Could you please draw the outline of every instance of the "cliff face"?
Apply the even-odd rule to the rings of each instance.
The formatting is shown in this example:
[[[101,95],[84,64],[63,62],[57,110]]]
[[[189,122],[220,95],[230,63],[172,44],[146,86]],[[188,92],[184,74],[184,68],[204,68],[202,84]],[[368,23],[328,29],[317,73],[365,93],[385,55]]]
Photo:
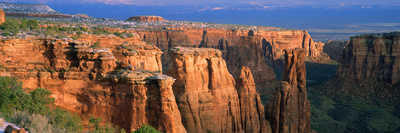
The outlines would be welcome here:
[[[255,83],[256,82],[262,82],[274,80],[276,79],[274,72],[271,68],[267,66],[266,61],[263,54],[262,47],[257,43],[253,37],[241,37],[241,39],[234,45],[229,47],[228,50],[229,49],[227,54],[224,58],[227,62],[229,71],[232,72],[233,77],[238,77],[241,73],[242,66],[244,66],[249,67],[253,74]]]
[[[164,18],[163,18],[159,16],[134,16],[129,18],[126,20],[131,21],[135,21],[148,22],[161,21],[165,21]]]
[[[93,44],[92,40],[98,40],[105,37],[97,37],[93,36],[93,38],[81,38],[81,40],[91,40],[90,42],[80,41],[64,40],[44,38],[42,39],[35,38],[2,40],[0,44],[0,58],[5,59],[0,61],[1,66],[0,71],[0,76],[16,76],[24,83],[23,87],[29,90],[39,87],[45,88],[51,91],[52,95],[55,99],[55,104],[70,111],[78,113],[86,123],[91,115],[102,118],[104,122],[110,122],[124,129],[129,132],[135,130],[144,124],[148,124],[163,132],[186,132],[181,122],[181,117],[172,90],[173,78],[156,73],[161,72],[159,67],[161,63],[159,59],[161,51],[157,48],[147,45],[141,42],[122,40],[128,44],[105,48],[110,45],[106,41],[98,44],[102,46],[88,46],[83,44]],[[119,41],[111,37],[106,40],[114,43]]]
[[[295,50],[285,50],[285,65],[282,80],[279,85],[275,90],[276,91],[270,99],[266,105],[266,116],[267,120],[271,123],[272,132],[275,133],[288,133],[286,132],[295,133],[310,133],[310,103],[307,99],[306,86],[306,70],[304,58],[306,50],[301,50],[297,49]]]
[[[229,73],[225,62],[222,57],[222,53],[218,49],[204,48],[193,48],[175,47],[172,51],[171,56],[172,62],[167,71],[167,75],[174,77],[176,81],[173,86],[174,91],[177,103],[182,116],[182,121],[188,132],[246,132],[257,133],[261,132],[266,133],[271,132],[269,124],[264,115],[264,109],[259,96],[256,91],[253,76],[249,68],[245,67],[241,70],[240,77],[237,78],[238,84],[235,84],[234,78]]]
[[[136,31],[142,37],[147,41],[160,47],[164,52],[165,48],[170,48],[175,47],[180,45],[183,46],[198,47],[201,43],[203,47],[207,47],[218,48],[221,40],[228,45],[234,45],[239,41],[241,37],[254,36],[255,41],[261,44],[263,49],[262,51],[266,54],[267,59],[278,60],[283,54],[282,50],[287,49],[302,48],[306,49],[306,56],[316,57],[325,56],[321,55],[324,44],[319,42],[314,42],[308,32],[304,31],[262,31],[240,30],[217,29],[187,28],[175,28],[177,29],[161,30],[140,30]],[[176,38],[166,37],[167,34],[170,34],[174,32],[179,32],[184,35],[184,37]],[[183,41],[178,41],[178,43],[168,43],[164,40],[186,40],[185,44],[179,43]],[[166,34],[162,36],[159,34]]]
[[[400,35],[391,35],[387,36],[376,37],[372,36],[363,36],[351,37],[350,42],[343,51],[340,57],[340,61],[337,72],[337,77],[351,77],[357,79],[372,79],[389,83],[394,84],[398,83],[400,79],[400,60],[396,57],[400,56]]]
[[[340,56],[343,50],[348,42],[349,41],[329,41],[324,45],[323,49],[323,53],[324,51],[331,59],[336,61],[339,62]]]
[[[240,72],[240,76],[236,81],[236,89],[237,89],[240,101],[241,119],[242,121],[243,131],[247,133],[264,133],[271,132],[271,129],[270,124],[265,118],[264,113],[265,115],[264,108],[259,95],[256,91],[255,83],[253,79],[253,75],[248,67],[242,67],[241,74]]]
[[[306,49],[306,55],[316,59],[314,61],[318,62],[317,58],[320,59],[329,59],[326,54],[322,52],[324,43],[314,42],[310,36],[306,31],[261,31],[239,30],[215,29],[191,28],[184,28],[177,28],[157,30],[139,30],[135,31],[146,41],[160,48],[164,53],[162,56],[162,62],[165,69],[170,63],[169,49],[177,46],[192,47],[196,47],[215,48],[220,49],[223,53],[223,58],[230,62],[228,52],[233,51],[231,54],[246,55],[245,51],[241,51],[241,49],[236,49],[236,47],[247,47],[241,45],[251,45],[247,48],[252,48],[251,51],[260,51],[261,56],[257,55],[256,62],[252,62],[251,66],[248,64],[238,62],[234,65],[228,63],[228,68],[236,77],[242,66],[250,66],[255,78],[254,78],[257,83],[274,79],[272,78],[268,79],[272,74],[265,76],[259,76],[262,72],[269,71],[268,68],[261,68],[265,63],[257,64],[252,63],[256,63],[265,62],[265,60],[275,60],[282,59],[283,55],[283,50],[286,49],[302,48]],[[252,36],[251,41],[246,41],[241,38],[249,36]],[[262,69],[260,74],[257,69],[253,68],[256,67]],[[236,70],[230,69],[236,67]],[[232,45],[232,49],[228,47]]]
[[[5,14],[3,10],[1,8],[0,10],[0,24],[4,23],[6,21],[5,18]]]
[[[172,49],[171,58],[172,62],[167,71],[167,75],[174,77],[176,80],[173,87],[177,103],[182,116],[182,121],[188,132],[237,132],[241,131],[240,107],[238,95],[235,89],[235,82],[233,78],[229,73],[226,67],[225,61],[222,59],[220,51],[215,49],[207,49],[189,48],[177,47]]]

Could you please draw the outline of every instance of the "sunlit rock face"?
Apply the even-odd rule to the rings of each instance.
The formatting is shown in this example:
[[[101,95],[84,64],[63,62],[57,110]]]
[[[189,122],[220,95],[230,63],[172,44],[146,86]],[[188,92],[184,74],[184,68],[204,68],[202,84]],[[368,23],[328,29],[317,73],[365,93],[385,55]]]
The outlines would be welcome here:
[[[351,77],[357,79],[372,79],[389,83],[394,84],[398,83],[400,79],[400,61],[398,58],[400,55],[400,35],[396,34],[389,34],[378,37],[366,35],[362,36],[351,37],[350,41],[346,47],[343,51],[341,56],[337,72],[337,77]]]
[[[112,37],[100,36],[87,36],[84,38],[79,38],[78,41],[65,39],[41,38],[5,39],[0,42],[0,59],[1,66],[0,71],[0,76],[14,76],[23,81],[23,88],[29,91],[38,87],[44,88],[50,90],[57,106],[75,112],[80,115],[85,124],[91,115],[102,118],[103,123],[109,122],[124,129],[128,132],[134,131],[144,124],[150,125],[163,132],[176,133],[185,133],[186,130],[181,122],[181,118],[172,88],[174,81],[172,77],[166,76],[161,74],[161,62],[160,57],[162,52],[156,47],[148,45],[137,38],[132,38],[124,39]]]

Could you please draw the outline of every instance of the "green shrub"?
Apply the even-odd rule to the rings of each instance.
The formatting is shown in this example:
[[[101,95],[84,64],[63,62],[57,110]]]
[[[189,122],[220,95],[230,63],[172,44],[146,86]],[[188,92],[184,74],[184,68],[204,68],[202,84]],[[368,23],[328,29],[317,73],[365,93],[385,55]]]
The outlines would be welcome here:
[[[101,42],[97,42],[95,43],[90,47],[94,48],[97,48],[102,47],[98,44]]]
[[[91,128],[89,132],[92,133],[118,133],[122,132],[120,133],[125,133],[125,130],[121,129],[118,128],[118,127],[111,125],[113,124],[106,123],[105,125],[101,125],[102,119],[100,118],[95,118],[95,117],[93,114],[89,119],[89,124],[90,128]]]
[[[82,129],[81,120],[76,114],[74,115],[67,111],[59,108],[52,109],[50,106],[54,106],[54,99],[49,97],[52,94],[49,90],[38,88],[31,92],[25,93],[22,88],[22,83],[13,77],[0,77],[0,113],[4,116],[6,120],[11,121],[15,121],[19,120],[11,116],[16,112],[15,110],[19,111],[23,110],[35,119],[41,119],[39,115],[47,117],[49,119],[48,124],[52,125],[52,132],[80,132]],[[23,113],[19,113],[18,115],[23,115]],[[35,114],[35,116],[32,115]]]
[[[143,125],[137,130],[132,133],[163,133],[157,130],[153,127],[149,125],[145,124],[146,125]]]
[[[117,31],[113,33],[115,34],[113,35],[115,35],[123,39],[124,39],[124,37],[123,33],[121,33]]]

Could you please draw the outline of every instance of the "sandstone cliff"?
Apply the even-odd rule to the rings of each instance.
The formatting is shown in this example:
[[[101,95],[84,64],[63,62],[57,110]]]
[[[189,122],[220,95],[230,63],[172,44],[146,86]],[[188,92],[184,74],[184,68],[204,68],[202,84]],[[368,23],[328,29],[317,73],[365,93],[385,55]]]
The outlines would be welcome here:
[[[242,30],[233,29],[235,30],[204,28],[194,28],[180,27],[182,28],[165,29],[139,30],[133,31],[138,33],[146,41],[160,48],[164,53],[162,56],[162,62],[165,69],[170,63],[169,49],[177,46],[192,47],[197,47],[216,48],[222,50],[223,57],[229,62],[227,54],[230,51],[237,51],[232,53],[237,53],[240,49],[236,50],[233,48],[229,48],[229,46],[235,47],[236,44],[247,45],[251,44],[243,44],[243,41],[239,42],[242,37],[247,37],[250,35],[254,37],[250,43],[258,45],[253,51],[261,51],[264,60],[276,60],[283,59],[283,50],[286,49],[302,48],[306,49],[306,55],[312,58],[313,61],[320,62],[329,58],[326,54],[322,52],[324,44],[320,42],[314,42],[309,34],[305,31],[272,31],[264,30],[260,31]],[[233,70],[229,69],[232,73],[237,75],[240,71],[241,66],[228,64],[229,68],[237,67],[237,70]],[[256,83],[267,81],[269,76],[265,76],[263,77],[255,77]],[[255,76],[261,75],[252,66],[251,70]],[[265,64],[251,64],[254,66],[262,66]],[[261,58],[261,55],[256,57]],[[258,63],[257,61],[252,63]]]
[[[270,99],[266,105],[265,110],[267,111],[266,115],[266,119],[271,123],[272,133],[310,133],[310,103],[307,99],[306,84],[306,71],[305,62],[304,58],[306,50],[295,49],[297,50],[285,50],[285,64],[284,71],[282,76],[282,80],[279,85],[276,89],[274,95]]]
[[[222,53],[218,49],[204,48],[196,48],[174,47],[171,52],[171,56],[172,62],[167,71],[167,75],[174,77],[176,81],[173,86],[174,91],[177,103],[182,115],[182,121],[188,132],[237,132],[266,133],[271,132],[269,123],[265,118],[264,107],[259,96],[256,91],[253,76],[249,68],[245,67],[241,70],[240,77],[237,78],[238,84],[235,84],[234,78],[229,73],[225,62],[222,57]]]
[[[161,21],[165,21],[164,18],[163,18],[159,16],[134,16],[129,18],[126,20],[131,21],[135,21],[148,22]]]
[[[271,129],[270,124],[265,118],[265,116],[264,107],[262,103],[259,95],[256,91],[255,83],[253,79],[253,75],[251,73],[250,69],[247,67],[242,67],[241,73],[239,78],[236,81],[236,89],[237,89],[240,101],[241,119],[242,121],[243,131],[247,133],[266,133],[271,132]]]
[[[271,68],[267,66],[266,61],[266,60],[263,54],[262,48],[257,42],[256,43],[254,38],[250,36],[251,37],[241,37],[241,39],[234,45],[229,47],[228,53],[226,54],[228,55],[223,58],[226,60],[228,69],[232,74],[234,77],[238,77],[241,73],[242,66],[244,66],[249,67],[252,72],[254,77],[254,81],[258,83],[261,82],[276,80],[276,78],[274,72]]]
[[[275,60],[280,59],[283,54],[282,50],[287,49],[302,48],[306,49],[306,55],[312,57],[324,57],[326,55],[321,55],[324,43],[318,42],[314,42],[308,32],[306,31],[295,30],[291,31],[276,31],[262,30],[258,31],[244,30],[232,29],[234,30],[211,28],[189,28],[183,27],[178,29],[148,30],[138,30],[134,32],[136,32],[147,41],[159,47],[164,51],[167,48],[172,48],[180,45],[185,46],[198,47],[200,44],[205,45],[204,47],[218,48],[221,40],[225,40],[223,42],[228,45],[234,45],[239,41],[241,37],[245,37],[250,35],[254,37],[255,41],[259,43],[263,46],[263,51],[269,59]],[[177,38],[168,37],[167,35],[176,32],[178,32],[184,36],[176,36]],[[167,41],[169,40],[183,40],[181,41],[177,41],[177,43]],[[186,42],[183,44],[180,42]]]
[[[0,24],[4,23],[6,21],[5,18],[5,14],[3,10],[1,8],[0,10]]]
[[[235,89],[235,82],[233,78],[227,70],[225,61],[222,59],[220,51],[215,49],[205,49],[191,48],[177,47],[172,49],[171,58],[172,62],[167,71],[167,75],[174,77],[176,80],[173,86],[174,92],[178,106],[182,116],[182,121],[188,132],[195,132],[199,133],[210,132],[240,132],[242,128],[241,123],[239,100],[237,92]]]
[[[124,129],[129,132],[135,130],[144,124],[148,124],[163,132],[187,132],[182,124],[180,113],[172,90],[173,78],[158,73],[161,72],[159,57],[162,52],[157,48],[140,41],[124,40],[120,41],[127,43],[122,45],[113,45],[121,40],[112,37],[98,36],[90,36],[93,38],[81,38],[78,40],[91,40],[89,41],[59,40],[60,39],[42,38],[6,39],[0,42],[1,63],[0,76],[17,76],[24,84],[22,86],[28,90],[40,87],[50,90],[55,100],[55,104],[70,111],[78,113],[86,123],[91,115],[102,118],[104,122],[110,122]],[[103,39],[108,40],[95,45],[92,41],[99,41]]]
[[[351,77],[357,79],[372,79],[389,83],[394,84],[398,83],[400,79],[400,61],[398,58],[400,55],[400,35],[395,33],[388,33],[381,36],[367,35],[351,37],[349,43],[343,51],[340,57],[340,61],[337,72],[337,77]]]
[[[331,59],[336,61],[339,62],[340,56],[343,50],[348,42],[349,41],[329,41],[324,45],[323,49],[323,53],[324,51]]]

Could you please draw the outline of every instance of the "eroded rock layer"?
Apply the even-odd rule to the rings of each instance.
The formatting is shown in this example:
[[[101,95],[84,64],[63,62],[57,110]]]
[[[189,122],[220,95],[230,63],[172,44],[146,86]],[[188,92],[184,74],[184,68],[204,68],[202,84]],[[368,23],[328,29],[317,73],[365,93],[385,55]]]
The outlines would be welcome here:
[[[377,37],[377,36],[370,35],[351,37],[349,43],[343,51],[342,55],[340,57],[340,61],[337,72],[337,77],[351,77],[357,79],[372,79],[389,83],[394,84],[398,83],[400,79],[400,36],[399,34],[388,34]]]
[[[172,49],[171,58],[172,62],[167,71],[167,75],[174,77],[176,80],[173,86],[175,97],[182,117],[182,121],[188,132],[198,133],[211,132],[241,132],[242,128],[241,123],[240,108],[238,95],[235,86],[234,78],[230,75],[226,67],[226,63],[221,56],[221,52],[215,49],[205,48],[201,49],[197,48],[191,48],[177,47]]]
[[[23,39],[6,39],[1,41],[0,54],[0,62],[1,66],[0,71],[0,76],[14,76],[19,78],[24,83],[23,87],[29,90],[39,87],[45,88],[51,91],[56,105],[79,114],[85,123],[91,115],[102,118],[103,122],[109,122],[123,128],[128,132],[136,130],[143,124],[148,124],[163,132],[187,132],[181,122],[181,118],[172,89],[173,78],[160,74],[161,70],[161,63],[159,59],[162,52],[157,48],[141,42],[121,40],[127,44],[118,45],[106,48],[105,46],[112,46],[106,42],[99,43],[95,43],[83,41],[65,40],[46,38],[25,38]],[[97,37],[89,38],[89,40],[97,40],[96,42],[106,37]],[[114,43],[118,42],[118,39],[113,41],[113,37],[109,37],[107,40]]]
[[[294,50],[285,50],[285,62],[284,71],[282,76],[282,80],[276,89],[274,94],[267,103],[265,108],[267,112],[266,115],[266,119],[271,123],[272,133],[310,133],[310,103],[307,99],[306,86],[306,70],[304,57],[306,51],[301,49],[296,49]]]

